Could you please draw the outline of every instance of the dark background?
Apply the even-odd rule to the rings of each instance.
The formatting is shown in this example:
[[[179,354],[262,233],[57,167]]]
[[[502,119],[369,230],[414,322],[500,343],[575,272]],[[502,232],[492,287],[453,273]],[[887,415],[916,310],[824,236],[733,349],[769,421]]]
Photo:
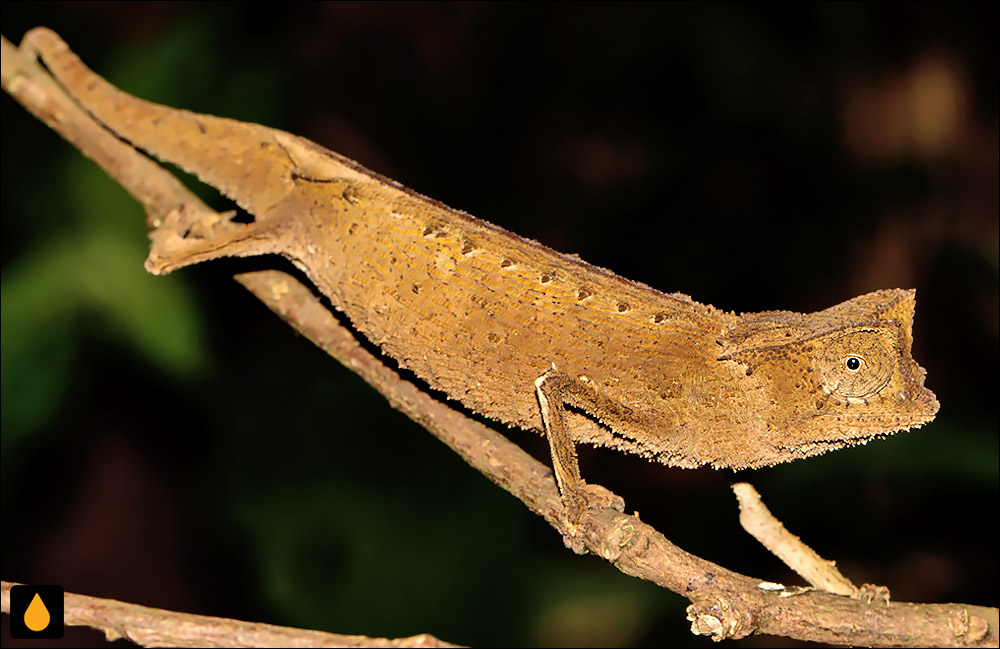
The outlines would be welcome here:
[[[784,523],[856,581],[888,585],[897,601],[998,603],[994,523],[998,504],[998,143],[996,13],[991,3],[961,4],[605,5],[465,4],[209,5],[178,3],[3,3],[2,32],[15,44],[31,26],[51,26],[96,71],[133,94],[171,105],[264,124],[301,134],[439,200],[628,277],[732,311],[818,310],[879,287],[918,289],[914,351],[943,407],[932,425],[858,448],[764,470],[739,472],[671,469],[607,451],[584,452],[584,475],[613,489],[669,538],[695,554],[766,580],[801,583],[739,528],[730,482],[751,480]],[[622,575],[599,559],[571,555],[551,529],[276,318],[229,279],[226,264],[207,264],[158,279],[144,273],[145,237],[141,208],[100,171],[4,95],[2,102],[2,578],[178,610],[374,636],[427,633],[468,645],[709,645],[689,634],[681,597]],[[543,439],[511,430],[513,439],[544,459]]]

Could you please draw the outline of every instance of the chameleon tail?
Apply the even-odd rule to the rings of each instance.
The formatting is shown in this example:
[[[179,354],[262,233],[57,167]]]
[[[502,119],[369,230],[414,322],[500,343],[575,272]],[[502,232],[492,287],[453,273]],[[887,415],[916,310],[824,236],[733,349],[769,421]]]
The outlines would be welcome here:
[[[262,126],[176,109],[143,100],[119,90],[85,66],[55,32],[41,26],[27,33],[21,46],[35,52],[66,90],[92,117],[117,136],[162,161],[171,163],[215,187],[256,218],[253,224],[242,224],[214,215],[196,220],[180,211],[167,216],[162,227],[154,233],[147,269],[155,275],[214,257],[255,255],[276,252],[274,230],[282,228],[294,211],[302,211],[296,192],[302,181],[330,182],[336,180],[371,183],[374,175],[356,163],[295,135]]]
[[[175,165],[216,187],[244,209],[258,215],[267,207],[274,204],[274,183],[260,182],[265,178],[288,177],[294,163],[286,154],[268,155],[262,149],[279,148],[274,139],[275,131],[262,126],[175,109],[136,98],[118,89],[88,69],[55,32],[41,26],[27,33],[22,44],[37,53],[54,76],[88,113],[121,138],[161,160]]]

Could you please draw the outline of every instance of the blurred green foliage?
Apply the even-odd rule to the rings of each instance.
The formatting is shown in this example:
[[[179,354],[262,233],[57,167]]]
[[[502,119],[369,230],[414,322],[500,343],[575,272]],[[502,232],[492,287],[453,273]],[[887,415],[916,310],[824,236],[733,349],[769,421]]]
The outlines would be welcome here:
[[[2,281],[2,412],[4,472],[8,461],[19,457],[13,446],[51,422],[71,385],[83,328],[87,328],[116,345],[121,345],[159,371],[189,377],[204,366],[206,353],[201,318],[191,292],[180,278],[159,279],[136,271],[146,253],[147,245],[141,209],[134,200],[90,162],[71,149],[62,150],[36,192],[19,194],[18,215],[33,216],[38,212],[59,216],[59,220],[38,219],[34,236],[45,240],[5,263]],[[148,79],[172,87],[206,55],[189,47],[192,41],[211,42],[203,28],[200,38],[191,39],[191,32],[179,32],[154,48],[126,58],[119,70],[111,69],[108,76],[124,86],[139,85],[152,94],[169,94],[155,91]]]

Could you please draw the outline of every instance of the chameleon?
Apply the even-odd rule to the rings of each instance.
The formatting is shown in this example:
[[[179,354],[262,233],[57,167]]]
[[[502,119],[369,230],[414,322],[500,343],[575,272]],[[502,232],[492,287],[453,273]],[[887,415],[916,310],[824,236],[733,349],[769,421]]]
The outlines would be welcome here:
[[[911,356],[915,290],[878,290],[811,314],[776,311],[738,314],[702,304],[681,293],[663,293],[446,206],[301,137],[264,126],[185,111],[145,101],[121,91],[87,68],[53,31],[37,27],[24,39],[79,105],[116,136],[152,156],[187,171],[231,199],[252,218],[171,212],[153,232],[146,270],[159,275],[215,258],[278,255],[292,262],[362,336],[433,389],[470,410],[507,425],[547,435],[557,484],[571,517],[608,502],[606,490],[582,480],[575,455],[577,442],[608,447],[677,467],[755,468],[807,457],[921,426],[934,418],[940,404],[924,383],[926,372]]]

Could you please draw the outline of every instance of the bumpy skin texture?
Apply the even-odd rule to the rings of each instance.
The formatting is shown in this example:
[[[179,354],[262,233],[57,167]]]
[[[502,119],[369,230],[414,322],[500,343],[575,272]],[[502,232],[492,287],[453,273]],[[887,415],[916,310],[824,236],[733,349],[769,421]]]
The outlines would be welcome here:
[[[817,313],[766,312],[736,316],[678,294],[665,294],[530,241],[420,195],[306,139],[265,127],[163,107],[127,95],[90,72],[54,33],[39,28],[26,38],[78,102],[115,134],[163,161],[173,163],[220,190],[257,219],[248,224],[174,213],[153,237],[147,268],[157,274],[216,257],[279,254],[296,264],[365,337],[432,387],[477,412],[510,425],[542,431],[535,381],[554,366],[620,407],[566,412],[571,439],[640,454],[676,466],[755,467],[812,455],[927,423],[939,408],[934,395],[923,386],[924,372],[910,357],[914,291],[894,289],[867,294]]]

